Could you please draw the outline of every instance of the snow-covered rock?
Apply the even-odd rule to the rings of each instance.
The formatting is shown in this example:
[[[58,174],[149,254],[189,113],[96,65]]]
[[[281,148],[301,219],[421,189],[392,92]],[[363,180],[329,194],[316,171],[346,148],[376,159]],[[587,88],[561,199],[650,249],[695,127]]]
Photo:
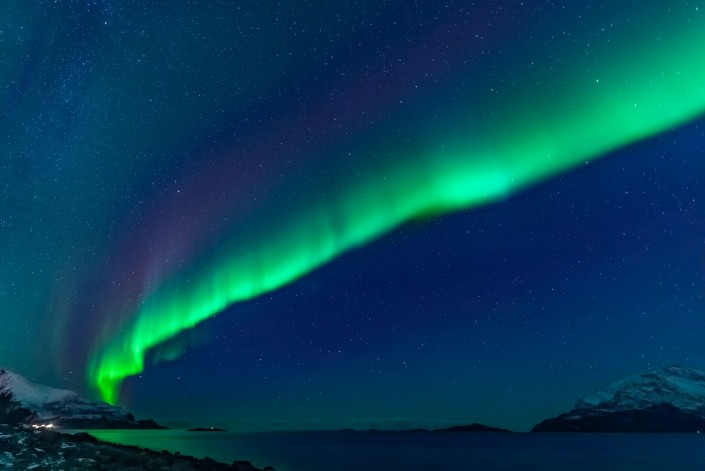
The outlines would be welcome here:
[[[578,400],[573,410],[542,422],[534,427],[533,431],[557,431],[672,432],[705,432],[705,373],[691,368],[673,366],[657,371],[652,371],[628,377]]]
[[[56,427],[80,429],[93,428],[162,428],[151,420],[137,420],[121,408],[106,403],[86,400],[73,391],[54,388],[34,383],[18,374],[5,370],[0,370],[0,396],[3,400],[4,407],[0,407],[0,422],[17,422],[19,417],[21,421],[34,425],[51,424]]]

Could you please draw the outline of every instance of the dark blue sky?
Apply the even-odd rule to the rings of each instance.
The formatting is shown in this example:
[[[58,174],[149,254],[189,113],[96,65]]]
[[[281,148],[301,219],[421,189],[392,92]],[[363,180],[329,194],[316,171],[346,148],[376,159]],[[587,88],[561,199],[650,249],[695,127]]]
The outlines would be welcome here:
[[[675,364],[704,367],[705,299],[705,122],[699,120],[685,127],[631,147],[501,202],[484,208],[408,225],[394,234],[363,249],[356,250],[274,294],[237,306],[203,325],[203,335],[215,340],[186,339],[196,347],[179,360],[150,369],[142,378],[127,380],[128,403],[139,412],[177,419],[182,414],[177,404],[189,402],[190,417],[207,417],[246,427],[431,426],[479,421],[520,430],[571,407],[575,399],[628,374]]]

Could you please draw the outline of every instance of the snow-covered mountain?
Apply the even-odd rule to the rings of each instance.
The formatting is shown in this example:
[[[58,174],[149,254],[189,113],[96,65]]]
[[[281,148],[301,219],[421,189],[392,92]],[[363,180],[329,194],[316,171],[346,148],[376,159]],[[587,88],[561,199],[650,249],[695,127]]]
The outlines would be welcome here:
[[[72,391],[53,388],[46,386],[33,383],[18,374],[5,370],[0,370],[0,392],[8,392],[12,394],[13,400],[21,403],[27,407],[31,406],[42,407],[47,404],[63,401],[73,401],[79,398],[78,394]]]
[[[533,431],[564,431],[665,432],[705,432],[705,373],[694,369],[674,366],[657,371],[652,371],[627,377],[603,389],[596,391],[577,401],[574,409],[555,418],[546,420],[534,427]]]
[[[153,420],[136,420],[132,414],[125,412],[122,408],[113,406],[106,403],[86,400],[73,391],[54,388],[34,383],[18,374],[5,370],[0,370],[0,423],[20,420],[30,424],[52,424],[57,427],[82,429],[89,428],[160,428]]]

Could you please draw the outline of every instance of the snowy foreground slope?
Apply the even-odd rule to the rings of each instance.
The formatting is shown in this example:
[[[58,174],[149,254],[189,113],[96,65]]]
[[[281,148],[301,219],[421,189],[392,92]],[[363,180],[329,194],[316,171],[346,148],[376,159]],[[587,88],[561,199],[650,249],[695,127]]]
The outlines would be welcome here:
[[[542,422],[534,427],[532,431],[638,432],[705,432],[705,373],[694,369],[682,367],[669,367],[662,370],[633,375],[595,392],[577,401],[573,410]]]
[[[20,375],[6,370],[0,370],[0,400],[5,404],[4,409],[0,403],[0,422],[3,422],[3,409],[6,416],[12,415],[13,421],[21,421],[31,424],[51,424],[57,427],[78,429],[97,428],[162,428],[152,420],[136,420],[133,416],[122,409],[103,402],[88,401],[73,391],[53,388],[31,382]]]
[[[67,434],[44,429],[36,429],[0,424],[0,469],[50,471],[111,471],[168,470],[191,471],[272,471],[271,466],[260,469],[245,461],[236,461],[231,464],[220,463],[208,458],[199,459],[163,451],[159,452],[130,446],[123,446],[102,442],[85,433]]]

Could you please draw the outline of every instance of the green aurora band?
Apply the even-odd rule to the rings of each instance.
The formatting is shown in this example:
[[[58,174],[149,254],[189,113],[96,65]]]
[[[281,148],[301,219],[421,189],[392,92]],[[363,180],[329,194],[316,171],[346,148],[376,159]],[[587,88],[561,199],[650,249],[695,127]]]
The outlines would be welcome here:
[[[234,304],[268,293],[294,281],[351,249],[366,244],[410,220],[489,204],[619,148],[657,134],[698,117],[705,109],[705,16],[701,13],[697,18],[683,22],[666,38],[632,38],[616,47],[608,46],[592,51],[597,55],[588,71],[584,66],[565,68],[571,59],[570,51],[564,51],[564,72],[550,83],[537,81],[528,72],[512,94],[478,105],[477,115],[492,114],[492,127],[482,120],[458,119],[445,136],[419,137],[419,145],[392,161],[345,180],[325,196],[308,196],[288,218],[278,219],[265,236],[239,240],[184,276],[175,278],[149,294],[124,327],[94,353],[88,367],[88,379],[107,402],[116,403],[123,379],[143,371],[147,352]]]

